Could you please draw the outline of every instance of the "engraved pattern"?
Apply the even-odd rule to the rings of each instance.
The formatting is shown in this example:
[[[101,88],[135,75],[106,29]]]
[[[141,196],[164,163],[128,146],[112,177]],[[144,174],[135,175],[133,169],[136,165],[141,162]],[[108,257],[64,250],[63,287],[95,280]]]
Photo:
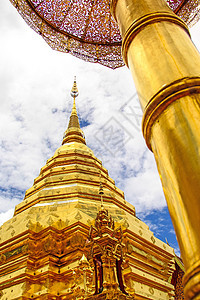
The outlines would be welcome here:
[[[179,268],[177,280],[175,288],[175,300],[183,300],[184,298],[184,293],[183,282],[182,282],[183,280],[184,272],[180,269]]]
[[[184,293],[183,280],[184,272],[179,266],[176,262],[175,265],[175,270],[172,276],[172,281],[170,282],[174,285],[175,289],[175,294],[174,299],[177,300],[183,300],[184,298]]]
[[[118,27],[110,13],[110,0],[35,0],[10,0],[24,19],[32,29],[39,33],[52,48],[59,51],[69,53],[86,61],[98,63],[113,69],[124,65],[121,55],[121,38]],[[198,0],[167,0],[167,2],[177,15],[180,17],[190,26],[194,25],[199,20],[199,5]]]
[[[200,9],[200,4],[199,0],[196,0],[192,1],[186,1],[185,5],[180,8],[182,9],[177,10],[176,14],[181,18],[191,27],[200,19],[199,13]]]

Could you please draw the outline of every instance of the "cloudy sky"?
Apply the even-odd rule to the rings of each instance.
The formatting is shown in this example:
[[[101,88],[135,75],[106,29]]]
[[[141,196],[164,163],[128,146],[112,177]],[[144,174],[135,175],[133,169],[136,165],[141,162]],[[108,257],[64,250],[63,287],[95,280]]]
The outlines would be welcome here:
[[[67,126],[72,105],[70,94],[74,75],[77,75],[77,82],[80,94],[77,100],[77,107],[88,145],[108,170],[111,177],[116,181],[116,185],[124,191],[126,199],[136,207],[137,216],[148,224],[156,236],[164,241],[166,237],[171,246],[175,248],[178,254],[178,246],[172,225],[170,220],[153,156],[146,146],[141,131],[141,113],[131,74],[126,67],[121,68],[114,71],[99,65],[84,62],[69,55],[53,51],[23,20],[8,0],[0,0],[0,35],[1,39],[0,54],[0,206],[0,225],[12,216],[15,205],[23,200],[25,190],[32,186],[34,178],[39,174],[40,169],[54,153],[61,143],[63,134]],[[200,22],[191,29],[193,41],[200,50]]]

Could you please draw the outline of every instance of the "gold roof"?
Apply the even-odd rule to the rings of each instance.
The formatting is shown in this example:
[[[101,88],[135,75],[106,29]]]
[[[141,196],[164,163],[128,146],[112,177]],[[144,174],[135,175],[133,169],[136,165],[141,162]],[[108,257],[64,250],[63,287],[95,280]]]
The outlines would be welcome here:
[[[72,54],[77,57],[90,62],[97,62],[113,69],[124,65],[121,55],[121,38],[118,27],[110,13],[110,0],[95,1],[91,0],[76,0],[72,1],[68,0],[10,0],[31,28],[41,35],[45,40],[53,49]],[[174,12],[186,22],[190,26],[196,23],[199,18],[199,0],[167,0],[167,2]]]
[[[73,105],[68,127],[64,135],[62,146],[57,149],[53,157],[47,160],[46,165],[41,170],[40,174],[34,181],[34,185],[29,189],[26,192],[24,200],[16,206],[15,213],[16,214],[38,205],[49,203],[61,203],[66,200],[70,203],[76,201],[89,202],[92,207],[97,200],[101,206],[102,204],[102,195],[99,195],[99,188],[100,182],[104,187],[104,202],[111,203],[123,208],[135,216],[135,208],[125,201],[123,192],[115,186],[115,182],[109,177],[108,172],[102,165],[101,161],[95,157],[93,152],[86,144],[84,134],[80,127],[79,121],[76,108],[75,100],[78,95],[78,90],[75,78],[71,93],[71,94],[74,99]],[[101,179],[99,176],[101,173]]]

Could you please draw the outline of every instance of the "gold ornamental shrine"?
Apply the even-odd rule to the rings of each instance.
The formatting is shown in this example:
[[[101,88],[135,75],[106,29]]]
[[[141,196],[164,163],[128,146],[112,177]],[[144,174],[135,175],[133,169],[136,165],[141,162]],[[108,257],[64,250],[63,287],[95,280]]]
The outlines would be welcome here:
[[[199,200],[200,190],[200,137],[199,133],[200,123],[200,55],[191,40],[188,26],[192,26],[199,18],[200,0],[87,0],[10,0],[28,24],[54,49],[68,53],[91,62],[97,62],[114,69],[123,65],[122,59],[129,68],[133,77],[143,111],[142,130],[148,147],[154,154],[170,214],[176,233],[185,269],[185,274],[183,279],[185,299],[200,299],[200,204]]]

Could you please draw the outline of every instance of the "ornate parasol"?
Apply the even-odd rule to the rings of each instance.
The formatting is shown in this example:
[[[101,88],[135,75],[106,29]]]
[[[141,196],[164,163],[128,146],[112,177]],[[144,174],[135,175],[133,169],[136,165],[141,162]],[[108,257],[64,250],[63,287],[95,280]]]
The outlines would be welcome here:
[[[11,0],[12,4],[16,7],[18,11],[31,28],[41,35],[50,46],[55,50],[63,52],[70,53],[75,56],[89,62],[97,62],[113,69],[124,65],[121,55],[121,38],[117,23],[113,19],[110,12],[110,0]],[[174,12],[185,21],[190,27],[197,22],[199,18],[199,7],[200,5],[198,0],[167,0],[167,2]]]

